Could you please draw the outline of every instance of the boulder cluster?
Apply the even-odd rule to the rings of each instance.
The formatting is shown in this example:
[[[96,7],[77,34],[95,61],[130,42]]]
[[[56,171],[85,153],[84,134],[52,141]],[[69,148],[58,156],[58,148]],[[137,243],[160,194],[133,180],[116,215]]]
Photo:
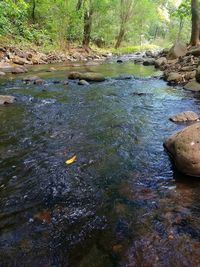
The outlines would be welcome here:
[[[96,61],[100,60],[104,60],[110,57],[112,55],[109,53],[97,54],[96,52],[90,51],[90,53],[86,52],[84,49],[80,48],[76,48],[76,50],[71,49],[71,52],[64,53],[54,52],[47,53],[47,54],[39,52],[33,49],[30,49],[27,51],[14,47],[0,47],[0,62],[5,63],[11,63],[16,64],[21,66],[25,65],[44,64],[57,63],[61,63],[67,61],[73,62],[78,61],[83,61],[92,60]]]

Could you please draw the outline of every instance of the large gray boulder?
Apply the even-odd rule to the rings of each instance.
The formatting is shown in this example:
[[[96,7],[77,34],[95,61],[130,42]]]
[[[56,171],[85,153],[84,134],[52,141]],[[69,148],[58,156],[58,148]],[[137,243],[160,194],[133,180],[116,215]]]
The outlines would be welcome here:
[[[167,150],[170,154],[178,170],[186,175],[200,177],[200,123],[196,123],[186,128],[185,128],[181,131],[173,135],[167,139],[164,143],[164,145]]]
[[[171,59],[170,60],[178,58],[186,55],[187,53],[187,49],[186,45],[179,42],[178,42],[172,46],[167,55],[167,59]]]
[[[5,95],[0,95],[0,105],[10,104],[15,102],[16,100],[17,99],[13,96]]]

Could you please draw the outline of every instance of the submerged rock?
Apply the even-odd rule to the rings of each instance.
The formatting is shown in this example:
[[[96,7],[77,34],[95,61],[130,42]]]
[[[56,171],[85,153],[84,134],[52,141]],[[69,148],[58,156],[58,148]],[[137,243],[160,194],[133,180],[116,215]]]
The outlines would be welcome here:
[[[0,105],[9,104],[14,103],[16,100],[17,99],[13,96],[5,95],[0,95]]]
[[[37,80],[42,79],[38,76],[27,76],[29,77],[25,77],[23,80],[23,81],[28,82],[33,82]]]
[[[191,111],[185,111],[187,112],[182,112],[175,115],[171,117],[170,118],[171,121],[176,122],[180,122],[195,121],[199,119],[198,113],[197,115],[195,112]]]
[[[164,142],[164,146],[170,154],[178,170],[186,175],[200,177],[200,123],[196,123],[192,125],[173,135]]]
[[[154,65],[155,63],[155,59],[151,58],[147,58],[149,59],[145,59],[143,62],[143,65],[146,66]]]
[[[45,81],[42,79],[37,79],[36,81],[35,79],[33,83],[36,85],[40,85],[44,84]]]
[[[115,80],[129,80],[133,78],[131,75],[122,74],[122,75],[117,76],[119,77],[114,77]]]

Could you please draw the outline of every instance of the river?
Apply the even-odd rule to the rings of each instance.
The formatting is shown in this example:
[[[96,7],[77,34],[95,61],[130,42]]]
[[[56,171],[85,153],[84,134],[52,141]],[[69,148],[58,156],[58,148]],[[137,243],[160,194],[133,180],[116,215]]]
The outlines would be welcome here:
[[[8,76],[0,81],[0,93],[17,96],[17,103],[0,107],[0,267],[179,267],[200,266],[200,181],[185,177],[175,171],[163,146],[163,141],[171,134],[183,128],[186,124],[175,124],[169,121],[170,116],[182,111],[192,110],[200,114],[200,97],[182,89],[167,86],[165,82],[151,76],[159,74],[151,66],[145,67],[128,61],[121,64],[110,62],[98,64],[54,64],[55,71],[51,72],[46,71],[50,66],[31,67],[30,74],[39,76],[47,81],[42,85],[24,84],[21,79],[25,76]],[[101,83],[92,83],[88,86],[81,86],[71,80],[67,86],[62,82],[67,79],[68,72],[73,70],[101,72],[108,79]],[[64,162],[73,156],[77,155],[77,161],[69,166]],[[131,75],[131,79],[115,78],[124,74]]]

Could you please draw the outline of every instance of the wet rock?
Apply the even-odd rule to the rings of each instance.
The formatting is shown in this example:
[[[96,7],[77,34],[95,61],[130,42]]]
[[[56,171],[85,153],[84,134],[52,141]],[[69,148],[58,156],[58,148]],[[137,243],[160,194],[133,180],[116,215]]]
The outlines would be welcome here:
[[[33,83],[36,85],[40,85],[44,84],[45,81],[42,79],[37,79],[36,81],[35,79]]]
[[[13,67],[11,71],[12,73],[13,74],[19,74],[24,73],[29,71],[24,67],[14,67],[14,69]]]
[[[192,125],[173,135],[165,141],[164,145],[167,150],[170,154],[178,170],[186,175],[200,177],[200,123],[196,123]]]
[[[197,67],[199,68],[197,68],[195,78],[196,76],[196,81],[200,83],[200,66]]]
[[[88,86],[89,84],[87,81],[83,80],[79,80],[78,84],[81,85],[83,85]]]
[[[50,68],[46,71],[49,72],[53,72],[57,70],[53,67]]]
[[[68,85],[69,83],[67,80],[63,82],[63,85]]]
[[[151,51],[146,51],[145,54],[147,57],[153,58],[154,57],[154,53]]]
[[[73,80],[80,79],[81,75],[81,73],[79,72],[77,72],[73,71],[75,72],[70,72],[68,76],[68,78]]]
[[[143,64],[144,60],[143,58],[138,58],[134,60],[134,63],[137,64]]]
[[[147,59],[146,58],[143,62],[143,65],[148,66],[156,64],[155,63],[155,59],[151,58]]]
[[[89,72],[81,74],[80,79],[83,80],[95,82],[101,82],[105,81],[105,78],[102,74],[98,73]]]
[[[174,72],[172,72],[167,75],[167,80],[170,84],[174,83],[172,84],[177,84],[181,82],[183,79],[182,75],[178,73]]]
[[[167,61],[166,57],[160,57],[162,58],[157,58],[159,59],[155,60],[155,64],[154,62],[156,68],[159,68],[163,65],[167,63]]]
[[[184,89],[196,92],[199,92],[200,90],[200,83],[199,83],[194,80],[195,81],[192,81],[188,82],[185,86],[184,84]]]
[[[38,80],[42,79],[38,76],[27,76],[29,77],[25,77],[23,80],[23,81],[28,82],[33,82],[37,80]]]
[[[4,76],[6,74],[4,72],[0,71],[0,76]]]
[[[167,59],[174,59],[185,56],[187,52],[187,48],[186,45],[179,42],[178,42],[172,46],[167,55]]]
[[[13,96],[5,95],[0,95],[0,105],[10,104],[15,102],[16,100],[17,99]]]
[[[199,119],[199,117],[195,112],[191,111],[185,111],[187,112],[182,112],[175,115],[171,117],[170,118],[171,121],[176,122],[180,122],[195,121]]]
[[[128,80],[132,79],[132,76],[130,75],[118,75],[120,76],[113,78],[116,80]]]

